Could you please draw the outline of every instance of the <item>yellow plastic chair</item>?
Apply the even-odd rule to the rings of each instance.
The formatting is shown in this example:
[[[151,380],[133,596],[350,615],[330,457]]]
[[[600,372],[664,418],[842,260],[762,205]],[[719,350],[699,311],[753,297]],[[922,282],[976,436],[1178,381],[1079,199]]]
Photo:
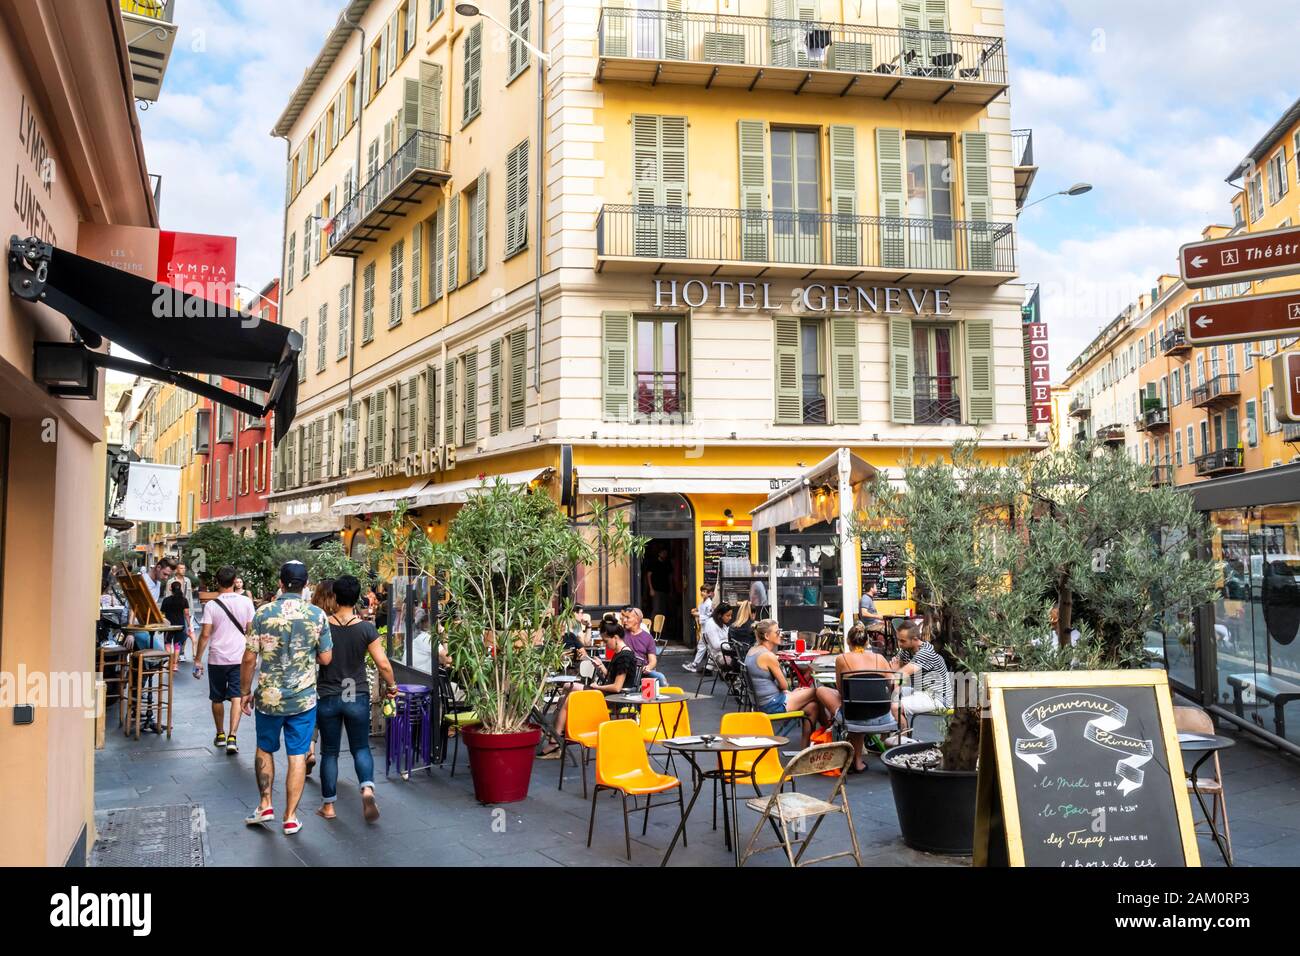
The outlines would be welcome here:
[[[596,690],[575,691],[569,695],[566,724],[560,755],[560,772],[558,789],[562,790],[568,745],[573,744],[581,747],[582,756],[580,764],[583,784],[583,795],[585,800],[588,790],[586,773],[590,752],[597,747],[597,729],[610,718],[603,693]]]
[[[641,705],[640,723],[644,740],[653,754],[653,744],[678,736],[687,736],[691,735],[689,712],[686,701],[673,703]],[[660,687],[660,694],[685,694],[683,688],[672,686]],[[668,750],[665,768],[670,773],[675,772],[674,754]]]
[[[684,804],[681,783],[677,777],[659,773],[651,767],[640,729],[635,722],[624,720],[609,720],[599,725],[596,753],[596,778],[593,790],[587,845],[591,847],[597,798],[601,790],[618,790],[622,797],[627,859],[631,861],[628,796],[633,798],[632,810],[642,809],[635,803],[639,797],[645,797],[643,836],[648,828],[648,814],[652,806],[669,806],[671,801],[652,804],[652,796],[676,789],[679,812],[684,820]],[[683,827],[683,847],[687,844]]]
[[[741,751],[735,754],[735,768],[738,773],[754,772],[754,784],[759,785],[770,785],[779,783],[782,775],[782,767],[777,749],[770,749],[765,752],[757,750]],[[772,737],[774,733],[772,722],[767,714],[760,712],[723,713],[720,731],[722,735],[759,736]],[[731,754],[727,754],[725,766],[721,763],[725,756],[719,754],[720,768],[731,770]]]

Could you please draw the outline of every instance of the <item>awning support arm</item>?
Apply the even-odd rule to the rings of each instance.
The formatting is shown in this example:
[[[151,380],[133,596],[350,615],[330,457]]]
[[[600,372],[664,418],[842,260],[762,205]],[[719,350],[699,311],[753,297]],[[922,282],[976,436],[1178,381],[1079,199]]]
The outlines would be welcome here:
[[[153,365],[103,353],[87,351],[87,361],[93,365],[168,383],[256,418],[265,418],[273,406],[273,402],[263,407],[236,394],[187,375],[160,368]]]

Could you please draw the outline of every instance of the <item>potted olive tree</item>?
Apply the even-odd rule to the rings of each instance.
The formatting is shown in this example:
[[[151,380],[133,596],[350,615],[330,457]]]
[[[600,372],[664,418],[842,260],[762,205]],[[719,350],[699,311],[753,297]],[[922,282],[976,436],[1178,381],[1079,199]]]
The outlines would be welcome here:
[[[477,798],[484,803],[513,802],[527,797],[534,752],[542,733],[532,719],[546,689],[545,679],[561,665],[564,632],[572,614],[572,604],[558,595],[580,565],[593,564],[602,556],[617,560],[640,552],[645,542],[632,534],[624,517],[594,505],[590,524],[577,528],[546,493],[498,480],[482,483],[449,523],[444,542],[429,541],[402,508],[376,527],[376,549],[381,566],[390,560],[409,572],[429,574],[437,579],[449,598],[443,635],[457,680],[480,723],[463,731]]]
[[[867,546],[895,545],[902,557],[925,632],[956,674],[953,708],[940,743],[907,743],[884,753],[905,843],[931,852],[970,853],[972,844],[979,734],[985,696],[981,676],[995,670],[1039,671],[1141,667],[1150,662],[1145,639],[1152,633],[1188,631],[1194,608],[1216,598],[1216,568],[1199,556],[1207,525],[1184,491],[1150,484],[1150,469],[1095,444],[1015,458],[1001,465],[979,460],[973,444],[958,444],[951,458],[907,463],[901,485],[879,476],[866,511],[857,517],[855,530]]]

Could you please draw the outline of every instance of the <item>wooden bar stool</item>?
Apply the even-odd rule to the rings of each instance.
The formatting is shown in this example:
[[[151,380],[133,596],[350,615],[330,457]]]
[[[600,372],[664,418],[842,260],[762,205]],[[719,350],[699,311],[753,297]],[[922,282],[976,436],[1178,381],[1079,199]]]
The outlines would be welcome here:
[[[104,644],[97,647],[97,671],[105,683],[105,707],[121,702],[128,676],[129,651],[123,646],[116,644]]]
[[[120,712],[120,722],[124,725],[126,734],[139,740],[143,712],[147,711],[153,714],[154,722],[170,739],[172,727],[173,668],[177,659],[177,649],[171,651],[157,650],[138,651],[131,654],[126,694]]]

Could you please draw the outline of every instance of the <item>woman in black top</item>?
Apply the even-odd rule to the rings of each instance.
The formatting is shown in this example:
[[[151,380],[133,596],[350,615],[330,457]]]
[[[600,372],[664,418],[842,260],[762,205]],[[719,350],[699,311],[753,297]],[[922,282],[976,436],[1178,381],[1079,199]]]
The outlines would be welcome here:
[[[364,818],[372,823],[380,817],[374,794],[374,763],[369,744],[371,709],[366,667],[367,654],[373,659],[388,697],[396,696],[396,684],[393,670],[375,626],[356,615],[354,609],[360,595],[360,584],[355,576],[346,575],[334,580],[333,593],[336,609],[328,619],[333,647],[331,663],[320,666],[317,683],[317,723],[321,737],[321,788],[323,805],[317,813],[325,819],[335,819],[334,804],[337,798],[338,761],[343,730],[347,730],[348,742],[361,792]]]
[[[170,586],[170,592],[161,602],[160,609],[170,625],[180,627],[178,631],[166,632],[166,644],[183,646],[190,629],[190,609],[188,600],[185,598],[183,586],[180,581],[173,581]],[[178,670],[178,665],[173,670]]]

